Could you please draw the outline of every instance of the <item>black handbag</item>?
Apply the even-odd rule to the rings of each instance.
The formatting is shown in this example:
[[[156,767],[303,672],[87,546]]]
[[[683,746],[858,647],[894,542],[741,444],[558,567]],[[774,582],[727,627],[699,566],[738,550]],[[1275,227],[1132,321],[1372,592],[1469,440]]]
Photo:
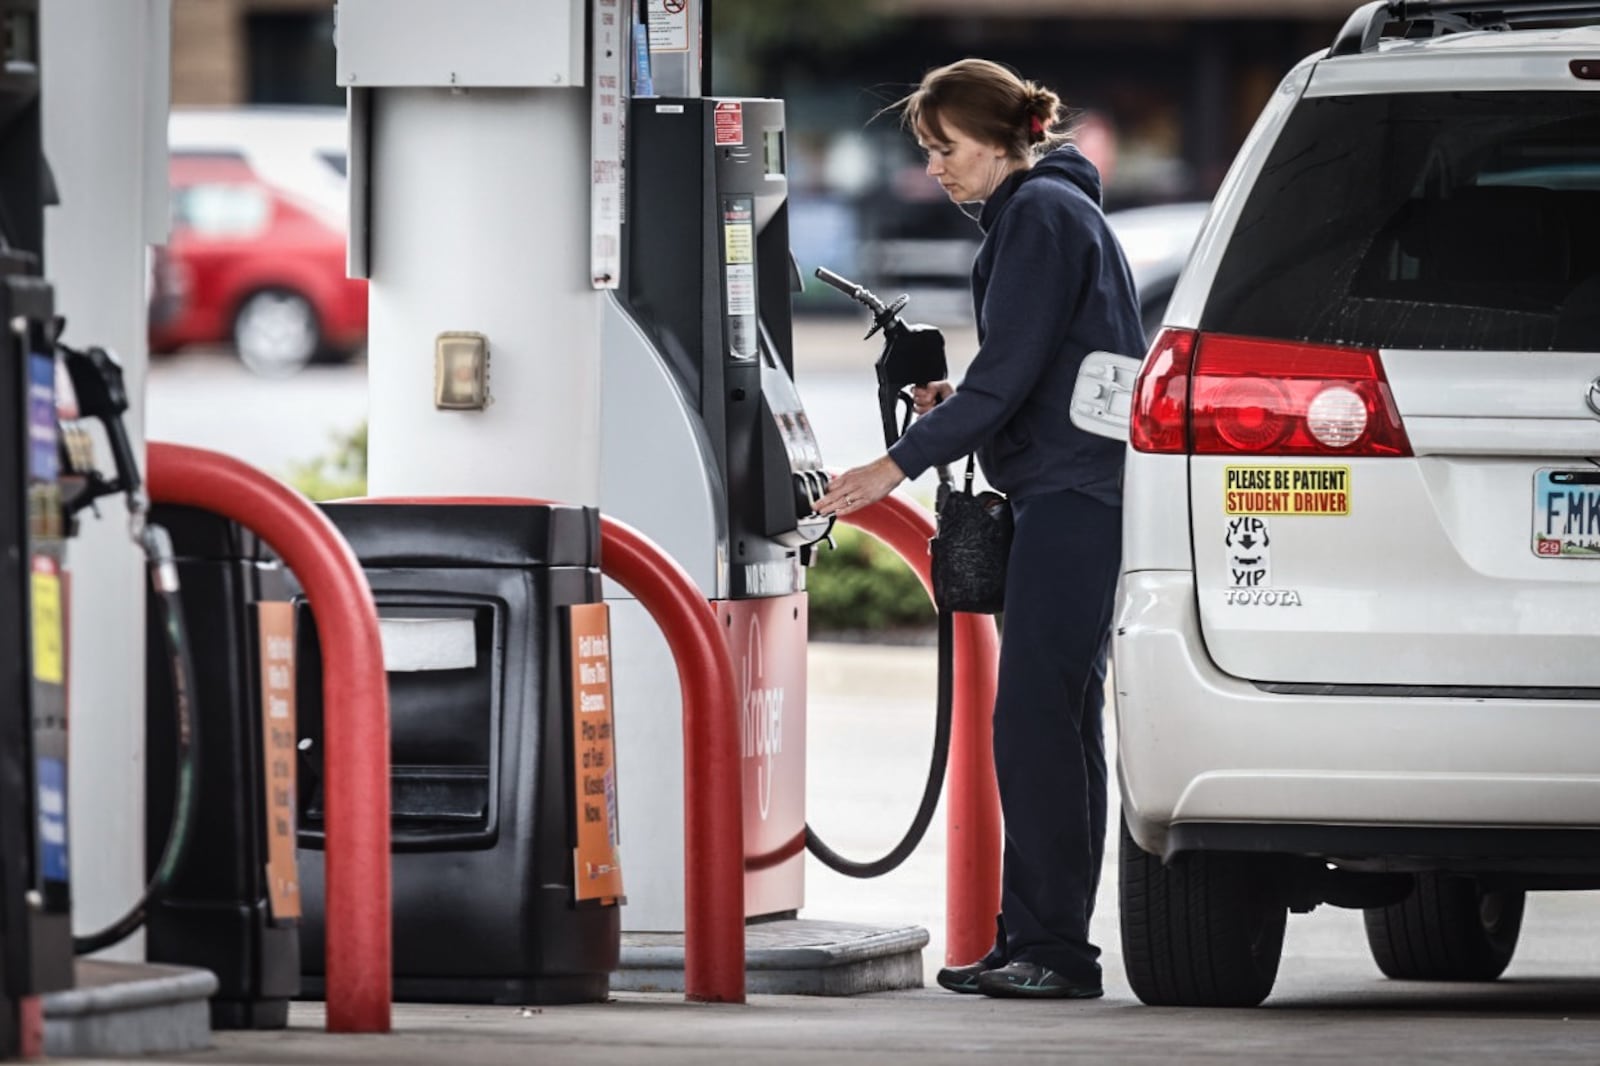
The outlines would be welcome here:
[[[941,611],[995,614],[1003,610],[1006,573],[1014,526],[1011,508],[1004,496],[991,490],[973,494],[974,461],[969,455],[963,488],[941,487],[936,505],[936,533],[930,542],[932,579],[935,605]]]

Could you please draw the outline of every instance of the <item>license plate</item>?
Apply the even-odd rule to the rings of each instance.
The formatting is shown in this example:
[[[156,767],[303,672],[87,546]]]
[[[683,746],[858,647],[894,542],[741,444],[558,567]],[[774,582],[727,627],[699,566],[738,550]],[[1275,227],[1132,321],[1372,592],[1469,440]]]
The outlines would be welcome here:
[[[1551,558],[1600,558],[1600,469],[1541,469],[1535,473],[1532,524],[1532,550],[1537,556]]]

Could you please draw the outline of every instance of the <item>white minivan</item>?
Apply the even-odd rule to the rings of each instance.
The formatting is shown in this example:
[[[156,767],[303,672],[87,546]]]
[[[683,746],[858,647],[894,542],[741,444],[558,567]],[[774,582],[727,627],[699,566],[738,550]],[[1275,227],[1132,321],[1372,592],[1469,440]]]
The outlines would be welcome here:
[[[1600,888],[1600,30],[1533,24],[1556,4],[1398,1],[1361,7],[1330,49],[1293,68],[1271,99],[1221,187],[1154,341],[1137,370],[1092,357],[1080,382],[1075,421],[1127,434],[1124,565],[1113,637],[1122,822],[1120,884],[1125,963],[1134,992],[1149,1004],[1251,1005],[1272,990],[1288,913],[1327,903],[1364,909],[1371,954],[1389,977],[1426,980],[1493,980],[1511,960],[1528,890]]]

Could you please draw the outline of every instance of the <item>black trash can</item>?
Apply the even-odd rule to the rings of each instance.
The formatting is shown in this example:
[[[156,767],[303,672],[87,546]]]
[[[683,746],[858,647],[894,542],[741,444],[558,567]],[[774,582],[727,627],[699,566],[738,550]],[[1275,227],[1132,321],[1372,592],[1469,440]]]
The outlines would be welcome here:
[[[293,907],[280,903],[275,913],[269,865],[272,833],[282,833],[279,859],[292,858],[292,824],[275,825],[269,778],[274,757],[264,705],[270,691],[293,695],[292,677],[264,677],[272,626],[270,615],[263,632],[262,603],[281,605],[283,631],[277,653],[286,662],[290,653],[287,582],[258,539],[229,520],[203,510],[165,505],[152,508],[152,520],[168,529],[173,540],[195,673],[200,762],[198,809],[187,856],[170,893],[147,908],[147,956],[150,961],[200,967],[216,973],[220,988],[210,1002],[213,1028],[280,1028],[286,1025],[289,999],[299,992],[299,935]],[[169,832],[177,779],[175,717],[171,667],[156,601],[151,595],[147,615],[146,815],[147,869],[154,874]],[[292,735],[283,736],[279,758],[292,761]],[[293,797],[284,794],[282,810]]]
[[[394,998],[405,1002],[564,1003],[605,1000],[619,956],[619,895],[595,895],[579,853],[580,816],[594,817],[599,807],[583,798],[585,786],[600,799],[611,789],[608,826],[614,826],[615,775],[587,773],[598,755],[574,755],[589,723],[577,725],[573,618],[591,621],[602,600],[598,512],[589,508],[497,505],[350,503],[323,507],[352,546],[372,587],[383,627],[390,700]],[[324,996],[324,780],[340,770],[323,764],[323,707],[320,651],[309,606],[296,597],[300,749],[300,864],[305,904],[302,944],[304,986],[309,997]]]

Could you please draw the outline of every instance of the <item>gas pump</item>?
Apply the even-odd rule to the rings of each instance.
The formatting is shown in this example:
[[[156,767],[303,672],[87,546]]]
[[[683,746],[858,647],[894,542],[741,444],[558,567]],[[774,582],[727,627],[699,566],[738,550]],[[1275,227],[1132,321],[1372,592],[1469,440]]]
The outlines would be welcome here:
[[[36,258],[14,247],[0,248],[0,320],[6,323],[0,378],[0,456],[5,461],[0,479],[0,634],[0,798],[0,945],[7,1019],[13,1019],[16,998],[72,986],[70,902],[66,829],[66,712],[63,573],[64,539],[55,406],[55,363],[46,331],[53,312],[51,287],[36,275]],[[0,1038],[13,1051],[15,1033]]]
[[[406,4],[409,33],[394,34],[392,5],[378,0],[339,0],[339,82],[351,91],[351,273],[369,278],[369,491],[380,498],[539,498],[593,506],[642,532],[689,573],[723,624],[734,662],[741,716],[746,917],[795,916],[804,902],[807,565],[831,524],[813,510],[827,483],[822,459],[795,382],[790,297],[801,278],[789,250],[784,108],[781,101],[695,98],[696,84],[674,85],[680,95],[628,97],[627,54],[615,44],[643,4],[557,0],[420,0]],[[621,853],[629,871],[624,929],[675,933],[684,927],[683,734],[676,665],[655,622],[638,602],[608,582]],[[676,41],[690,48],[676,69],[695,81],[701,5],[694,0],[651,18],[643,54]],[[617,211],[618,159],[625,179],[623,211]],[[586,14],[591,63],[581,56]]]
[[[789,250],[784,110],[778,100],[646,97],[633,100],[627,126],[627,195],[622,286],[603,326],[601,508],[651,536],[690,572],[725,622],[742,708],[747,916],[793,915],[803,903],[806,622],[805,569],[832,522],[812,512],[827,483],[822,458],[794,381],[790,299],[801,280]],[[630,784],[621,796],[621,820],[629,864],[647,871],[633,882],[623,924],[630,930],[682,929],[681,738],[671,663],[653,623],[635,603],[612,589],[613,626],[621,660],[616,672],[619,751]]]
[[[66,674],[63,603],[64,515],[56,415],[56,367],[51,326],[54,313],[52,288],[40,275],[45,187],[40,140],[38,0],[0,0],[0,38],[5,62],[0,78],[0,319],[4,332],[0,347],[0,1053],[9,1057],[19,1050],[18,1004],[23,998],[72,986],[73,981],[66,809]]]
[[[118,359],[102,348],[73,349],[60,341],[66,322],[55,314],[53,287],[41,276],[45,204],[55,202],[53,184],[41,149],[38,0],[0,0],[0,40],[6,61],[0,79],[0,322],[5,324],[0,349],[0,522],[0,894],[0,995],[7,1000],[73,986],[73,957],[117,943],[143,924],[147,903],[169,884],[183,858],[193,817],[193,784],[199,770],[193,747],[192,671],[169,539],[163,529],[145,521],[148,504],[124,418],[130,403]],[[66,541],[77,532],[79,515],[103,497],[126,495],[131,535],[147,555],[174,677],[179,731],[180,797],[165,846],[146,892],[111,926],[79,938],[72,935],[67,829],[68,670]],[[85,419],[101,422],[116,472],[109,477],[98,471]]]

